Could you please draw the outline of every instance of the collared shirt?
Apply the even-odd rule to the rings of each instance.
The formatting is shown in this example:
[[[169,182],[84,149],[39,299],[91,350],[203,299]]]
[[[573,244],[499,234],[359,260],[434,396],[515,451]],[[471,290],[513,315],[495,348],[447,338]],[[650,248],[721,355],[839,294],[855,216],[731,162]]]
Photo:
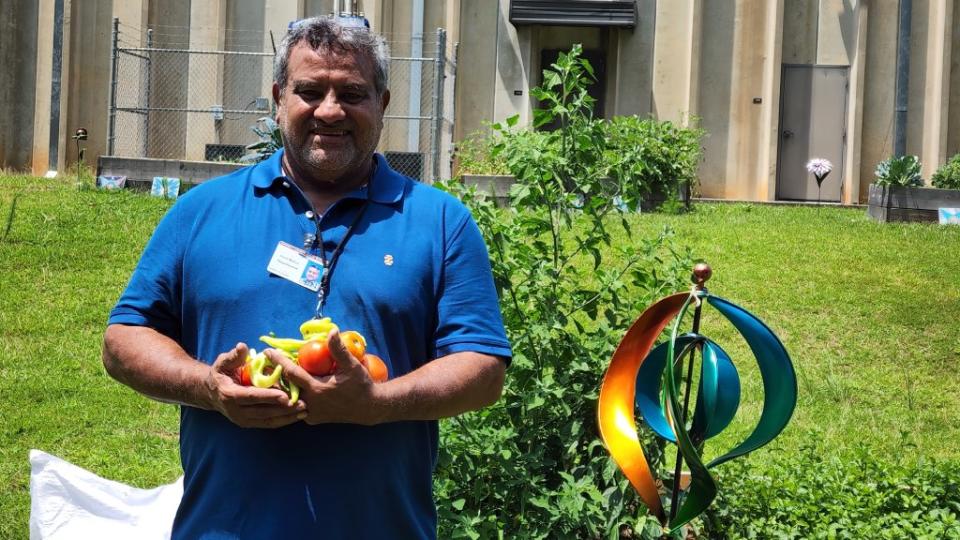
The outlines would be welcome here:
[[[185,475],[185,494],[174,526],[174,538],[264,538],[278,535],[333,538],[433,538],[437,515],[432,498],[432,474],[437,452],[437,422],[399,422],[370,427],[345,424],[311,426],[301,423],[275,430],[241,429],[216,412],[181,407],[181,454]],[[366,337],[369,351],[385,359],[391,379],[411,371],[433,359],[464,350],[509,357],[486,249],[470,213],[455,198],[398,174],[377,154],[377,168],[369,184],[337,201],[319,220],[327,260],[361,207],[369,201],[332,274],[324,312],[344,330],[357,330]],[[259,336],[272,332],[281,337],[299,337],[299,325],[314,315],[316,293],[265,270],[279,241],[302,246],[304,234],[317,232],[309,204],[295,184],[282,175],[280,151],[266,161],[200,185],[184,194],[157,227],[127,287],[110,316],[109,323],[150,326],[174,339],[191,355],[209,364],[240,341],[260,350]]]

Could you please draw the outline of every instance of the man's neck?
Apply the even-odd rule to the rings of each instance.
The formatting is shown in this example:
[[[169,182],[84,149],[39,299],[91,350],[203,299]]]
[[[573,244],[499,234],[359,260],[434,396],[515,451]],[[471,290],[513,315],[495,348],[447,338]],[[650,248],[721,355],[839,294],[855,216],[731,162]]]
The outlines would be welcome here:
[[[321,215],[325,213],[327,209],[345,195],[367,184],[373,172],[373,159],[368,160],[362,169],[338,175],[332,174],[328,177],[318,178],[314,175],[310,175],[290,161],[285,153],[282,160],[282,168],[285,175],[296,183],[311,204],[315,212]]]

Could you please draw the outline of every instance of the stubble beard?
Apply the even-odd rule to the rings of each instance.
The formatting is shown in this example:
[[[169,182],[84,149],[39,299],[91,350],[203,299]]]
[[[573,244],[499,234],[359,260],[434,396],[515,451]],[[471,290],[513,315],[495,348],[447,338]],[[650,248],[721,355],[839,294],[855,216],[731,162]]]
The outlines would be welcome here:
[[[308,129],[302,138],[297,138],[292,135],[286,122],[282,122],[280,126],[286,150],[296,155],[296,160],[305,171],[316,179],[326,179],[333,180],[353,169],[359,169],[373,156],[382,128],[382,123],[371,135],[370,140],[359,141],[361,149],[352,137],[342,148],[326,149],[314,144],[314,133]]]

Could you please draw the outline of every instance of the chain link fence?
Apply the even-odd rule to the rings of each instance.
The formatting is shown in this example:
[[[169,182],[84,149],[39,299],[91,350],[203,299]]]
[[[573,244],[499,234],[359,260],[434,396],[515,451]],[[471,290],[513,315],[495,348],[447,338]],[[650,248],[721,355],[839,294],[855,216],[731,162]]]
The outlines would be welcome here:
[[[145,46],[129,46],[141,38],[121,40],[119,23],[115,19],[114,24],[109,130],[107,154],[111,156],[196,161],[238,161],[246,152],[245,147],[259,140],[251,128],[264,116],[272,117],[275,111],[271,96],[273,53],[199,50],[154,46],[151,30],[146,32]],[[391,100],[384,118],[384,128],[378,149],[395,169],[411,177],[428,182],[450,176],[452,149],[454,63],[451,59],[445,31],[440,28],[432,39],[412,44],[397,43],[396,50],[423,52],[417,55],[391,57],[389,80]]]

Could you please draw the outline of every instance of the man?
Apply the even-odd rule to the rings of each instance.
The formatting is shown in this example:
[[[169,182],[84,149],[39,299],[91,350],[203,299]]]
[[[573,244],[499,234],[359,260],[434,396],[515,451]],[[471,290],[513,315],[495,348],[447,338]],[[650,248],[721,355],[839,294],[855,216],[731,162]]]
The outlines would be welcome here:
[[[485,246],[470,213],[454,198],[397,174],[375,152],[390,94],[386,87],[388,54],[383,39],[368,31],[346,29],[330,18],[309,19],[292,29],[277,52],[273,93],[285,148],[258,165],[206,182],[186,193],[162,220],[110,318],[104,341],[104,363],[111,376],[152,398],[181,404],[180,450],[185,476],[184,495],[174,523],[173,538],[435,538],[436,512],[432,497],[432,475],[437,453],[438,419],[489,405],[499,398],[510,348],[505,338]],[[292,405],[282,390],[239,386],[236,372],[260,334],[297,337],[299,325],[316,314],[319,309],[345,330],[357,330],[366,337],[369,351],[385,359],[391,380],[376,385],[333,333],[329,340],[338,368],[332,376],[315,378],[273,350],[267,353],[301,389],[300,399]],[[328,268],[316,293],[300,283],[303,259],[321,258]]]

